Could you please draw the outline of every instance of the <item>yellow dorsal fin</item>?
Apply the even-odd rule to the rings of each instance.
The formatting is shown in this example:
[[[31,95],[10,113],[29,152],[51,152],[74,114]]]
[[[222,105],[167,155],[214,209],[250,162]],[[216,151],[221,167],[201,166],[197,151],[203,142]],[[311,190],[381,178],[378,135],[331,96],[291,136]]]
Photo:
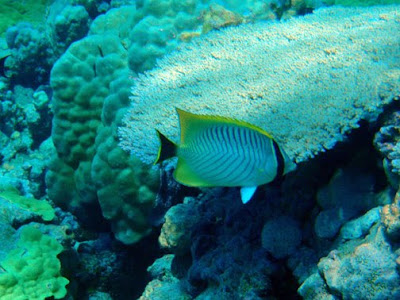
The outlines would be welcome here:
[[[269,138],[274,139],[271,135],[261,128],[247,122],[238,120],[233,118],[211,115],[201,115],[195,114],[176,108],[179,118],[180,122],[181,138],[180,144],[183,145],[190,137],[195,136],[197,132],[203,130],[209,126],[221,125],[223,124],[242,127],[251,129],[256,131],[268,137]]]

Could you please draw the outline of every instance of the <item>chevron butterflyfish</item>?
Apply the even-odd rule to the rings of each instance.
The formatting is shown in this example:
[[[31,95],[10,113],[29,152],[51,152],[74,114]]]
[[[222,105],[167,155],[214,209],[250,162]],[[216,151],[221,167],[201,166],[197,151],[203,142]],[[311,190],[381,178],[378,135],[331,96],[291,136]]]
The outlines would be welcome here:
[[[295,164],[273,138],[270,134],[258,127],[249,123],[231,118],[209,115],[198,115],[177,109],[180,123],[180,145],[176,144],[157,130],[160,141],[160,146],[155,164],[175,156],[179,158],[173,175],[176,181],[186,186],[199,187],[241,187],[241,198],[243,203],[247,203],[252,197],[258,186],[271,182],[276,179],[295,169]]]

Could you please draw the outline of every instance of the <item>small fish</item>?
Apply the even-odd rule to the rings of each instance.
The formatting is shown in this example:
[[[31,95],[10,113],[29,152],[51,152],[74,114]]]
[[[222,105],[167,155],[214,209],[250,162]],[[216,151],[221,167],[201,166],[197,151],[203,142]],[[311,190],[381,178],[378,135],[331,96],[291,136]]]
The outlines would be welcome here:
[[[160,147],[154,165],[174,156],[178,156],[178,163],[173,175],[176,181],[186,186],[199,187],[241,187],[241,198],[243,203],[247,203],[252,197],[258,186],[272,181],[295,169],[296,165],[292,162],[284,151],[270,135],[260,128],[246,122],[224,117],[208,115],[198,115],[177,109],[180,121],[181,139],[179,146],[157,131],[160,141]]]

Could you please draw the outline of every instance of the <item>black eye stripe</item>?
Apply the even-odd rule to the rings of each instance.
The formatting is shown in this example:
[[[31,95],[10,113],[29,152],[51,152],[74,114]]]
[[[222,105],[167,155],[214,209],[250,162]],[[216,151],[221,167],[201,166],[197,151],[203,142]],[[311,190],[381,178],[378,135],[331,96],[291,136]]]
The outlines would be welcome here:
[[[277,162],[277,169],[276,176],[274,180],[280,179],[283,177],[284,169],[284,159],[281,151],[278,145],[274,139],[273,141],[273,145]]]

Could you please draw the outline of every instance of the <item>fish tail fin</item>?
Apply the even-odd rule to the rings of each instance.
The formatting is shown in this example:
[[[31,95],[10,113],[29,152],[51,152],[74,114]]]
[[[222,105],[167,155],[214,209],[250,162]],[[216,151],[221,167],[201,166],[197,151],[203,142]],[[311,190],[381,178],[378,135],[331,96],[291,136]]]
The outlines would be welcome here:
[[[156,130],[158,136],[160,141],[160,146],[159,148],[157,157],[154,163],[154,165],[160,163],[165,160],[173,157],[176,156],[177,152],[177,145],[160,132],[161,131]]]

